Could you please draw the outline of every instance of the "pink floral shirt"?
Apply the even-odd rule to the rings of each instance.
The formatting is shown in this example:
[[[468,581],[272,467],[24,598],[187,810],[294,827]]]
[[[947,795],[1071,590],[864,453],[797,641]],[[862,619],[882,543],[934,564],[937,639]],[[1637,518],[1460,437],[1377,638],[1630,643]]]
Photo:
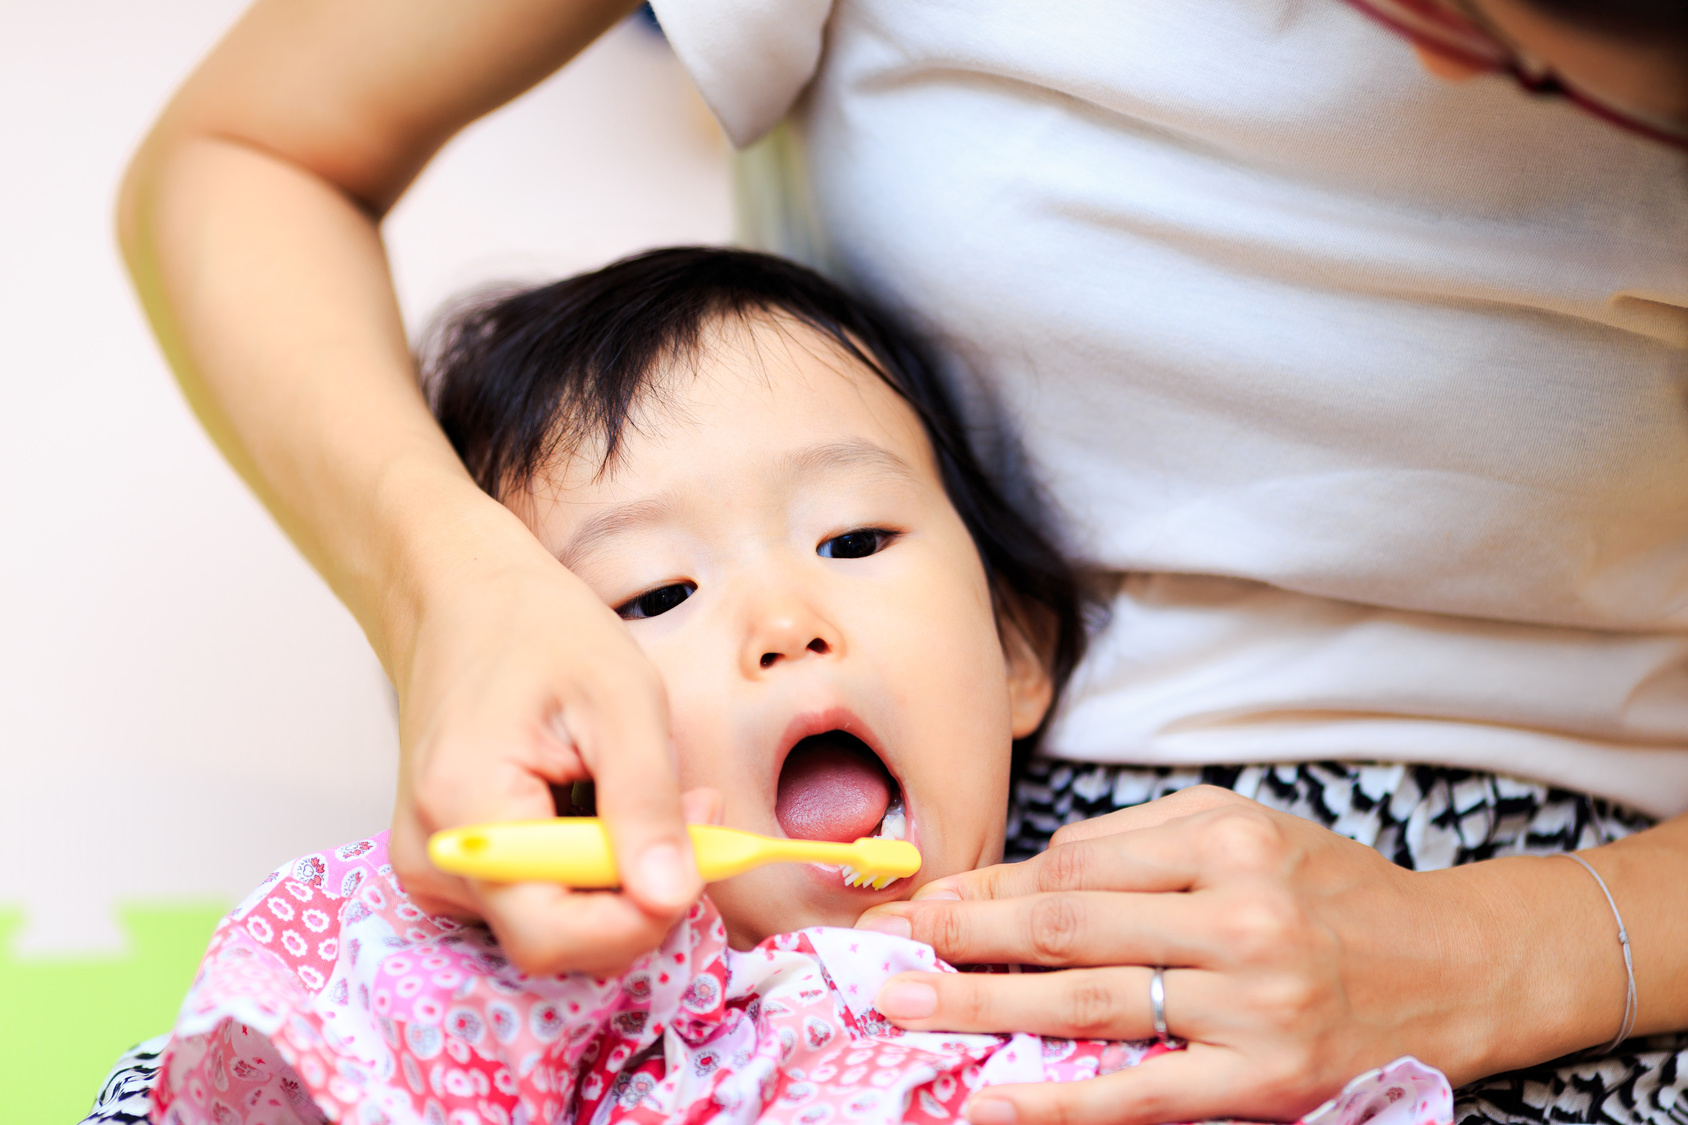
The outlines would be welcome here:
[[[877,1014],[870,1003],[885,978],[904,970],[952,971],[923,943],[833,927],[778,935],[743,953],[729,948],[719,914],[705,898],[657,949],[616,979],[573,973],[535,978],[511,968],[486,930],[422,912],[400,890],[387,861],[385,834],[300,859],[274,873],[218,927],[180,1013],[155,1092],[154,1120],[162,1125],[276,1125],[325,1121],[386,1125],[657,1125],[661,1123],[958,1123],[961,1104],[977,1088],[1000,1083],[1079,1080],[1131,1066],[1168,1048],[1152,1044],[902,1031]],[[1441,1073],[1405,1058],[1357,1079],[1337,1098],[1304,1120],[1313,1125],[1451,1125],[1451,1092]]]

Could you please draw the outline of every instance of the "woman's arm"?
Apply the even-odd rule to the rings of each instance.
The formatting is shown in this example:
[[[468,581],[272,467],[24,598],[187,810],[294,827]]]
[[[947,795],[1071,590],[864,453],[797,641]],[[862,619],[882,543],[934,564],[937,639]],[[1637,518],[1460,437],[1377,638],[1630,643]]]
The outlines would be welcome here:
[[[121,190],[119,236],[142,300],[189,401],[220,448],[358,619],[400,694],[402,762],[392,841],[393,862],[411,894],[430,906],[484,914],[516,961],[531,970],[617,967],[654,945],[699,891],[671,764],[662,686],[615,616],[550,556],[512,514],[477,489],[434,422],[418,390],[377,224],[428,160],[456,131],[556,70],[633,6],[627,0],[259,0],[185,83],[135,157]],[[617,840],[629,895],[570,896],[556,887],[475,887],[432,870],[421,849],[429,830],[466,821],[552,815],[548,785],[591,774]]]
[[[1165,965],[1166,1023],[1191,1046],[1091,1083],[995,1088],[968,1110],[974,1125],[1137,1125],[1212,1118],[1293,1119],[1317,1106],[1357,1073],[1408,1053],[1443,1069],[1456,1085],[1610,1042],[1621,1022],[1627,980],[1612,910],[1589,872],[1565,857],[1511,857],[1421,874],[1398,868],[1372,849],[1225,791],[1203,787],[1067,828],[1034,860],[955,876],[927,886],[915,901],[876,908],[861,923],[929,941],[952,963],[1024,962],[1075,968],[1065,972],[1014,976],[906,974],[885,985],[878,1007],[906,1028],[1030,1032],[1073,1037],[1150,1037],[1149,966]],[[1688,816],[1584,854],[1609,886],[1631,937],[1640,1007],[1634,1034],[1688,1028]]]

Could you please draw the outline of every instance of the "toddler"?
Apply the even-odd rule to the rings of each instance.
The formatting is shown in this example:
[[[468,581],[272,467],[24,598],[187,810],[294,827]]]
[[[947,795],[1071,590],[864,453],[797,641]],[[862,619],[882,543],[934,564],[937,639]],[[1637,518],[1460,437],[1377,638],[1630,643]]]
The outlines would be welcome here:
[[[998,861],[1003,844],[1012,757],[1030,749],[1082,647],[1081,604],[1073,574],[1038,528],[1006,501],[969,451],[956,411],[929,363],[882,318],[808,270],[765,256],[723,249],[658,250],[574,279],[490,302],[455,319],[426,368],[430,402],[470,472],[622,618],[665,681],[682,787],[715,789],[722,823],[764,834],[846,841],[873,834],[909,838],[924,857],[920,873],[875,891],[845,869],[780,863],[714,885],[663,945],[619,977],[528,977],[510,967],[484,929],[424,914],[394,881],[381,836],[298,860],[275,873],[218,928],[161,1064],[153,1117],[170,1125],[315,1121],[416,1123],[956,1121],[971,1090],[992,1083],[1086,1078],[1134,1063],[1169,1046],[902,1031],[871,1008],[880,983],[898,971],[946,969],[923,944],[848,928],[869,905],[909,896],[920,883]],[[1447,1090],[1439,1075],[1404,1061],[1320,1111],[1328,1121],[1358,1122],[1382,1109],[1399,1125],[1448,1119]]]

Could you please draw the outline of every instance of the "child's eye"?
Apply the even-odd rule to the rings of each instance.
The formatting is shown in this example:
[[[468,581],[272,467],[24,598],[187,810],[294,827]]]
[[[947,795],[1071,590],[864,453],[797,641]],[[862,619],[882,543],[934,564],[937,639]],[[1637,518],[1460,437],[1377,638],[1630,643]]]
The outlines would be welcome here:
[[[697,588],[694,583],[686,582],[667,585],[645,592],[616,607],[616,611],[621,618],[631,620],[649,618],[659,616],[678,606],[693,594]]]
[[[822,558],[849,559],[867,557],[881,550],[895,538],[895,533],[879,529],[857,529],[826,540],[816,550]]]

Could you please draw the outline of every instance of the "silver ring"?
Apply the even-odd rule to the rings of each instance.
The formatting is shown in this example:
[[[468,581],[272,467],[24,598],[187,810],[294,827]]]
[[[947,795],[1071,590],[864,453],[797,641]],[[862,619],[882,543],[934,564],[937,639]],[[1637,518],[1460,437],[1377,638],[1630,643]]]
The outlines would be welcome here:
[[[1154,1032],[1157,1039],[1164,1044],[1169,1042],[1171,1037],[1167,1025],[1165,1013],[1165,986],[1164,977],[1165,967],[1161,966],[1154,969],[1149,988],[1150,1007]]]

